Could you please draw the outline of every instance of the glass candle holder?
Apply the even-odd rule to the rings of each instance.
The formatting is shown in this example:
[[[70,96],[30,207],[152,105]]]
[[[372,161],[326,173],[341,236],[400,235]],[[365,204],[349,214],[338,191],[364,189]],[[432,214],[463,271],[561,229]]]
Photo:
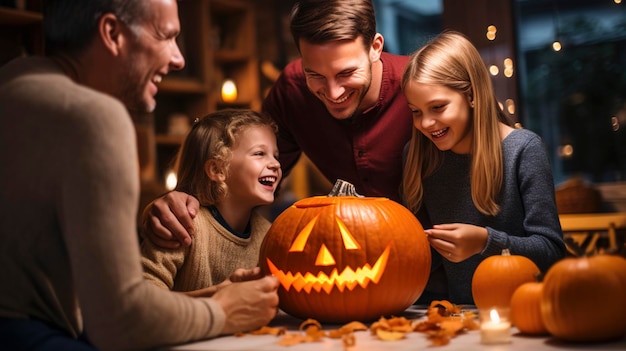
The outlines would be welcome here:
[[[511,342],[511,324],[509,318],[509,308],[499,307],[493,307],[491,308],[479,310],[480,328],[481,344],[502,344]]]

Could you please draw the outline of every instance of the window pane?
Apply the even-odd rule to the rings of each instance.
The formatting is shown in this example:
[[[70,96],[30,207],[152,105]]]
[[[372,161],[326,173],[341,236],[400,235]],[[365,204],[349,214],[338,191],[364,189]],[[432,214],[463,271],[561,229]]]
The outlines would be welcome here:
[[[442,15],[443,7],[442,0],[373,0],[376,12],[377,26],[378,31],[382,34],[385,40],[385,51],[396,54],[409,54],[416,50],[437,34],[442,31]]]
[[[592,182],[609,182],[626,180],[626,6],[618,0],[553,0],[516,0],[518,61],[522,105],[522,120],[525,127],[539,133],[544,139],[551,153],[555,179],[557,183],[574,176],[581,176]],[[556,40],[561,44],[558,52],[553,46]]]

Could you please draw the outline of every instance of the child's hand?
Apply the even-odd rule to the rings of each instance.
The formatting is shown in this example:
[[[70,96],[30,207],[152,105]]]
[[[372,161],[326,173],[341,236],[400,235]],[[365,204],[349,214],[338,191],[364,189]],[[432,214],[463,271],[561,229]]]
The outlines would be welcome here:
[[[237,282],[242,282],[259,279],[262,277],[259,266],[254,268],[248,269],[240,268],[233,272],[229,278],[215,285],[192,291],[184,292],[184,294],[194,297],[211,297],[218,291]]]
[[[458,223],[442,224],[434,225],[432,229],[425,230],[431,246],[445,258],[452,262],[460,262],[468,258],[473,255],[481,252],[485,246],[487,241],[488,233],[486,228],[473,225]]]
[[[238,268],[235,272],[234,271],[228,279],[232,282],[240,282],[252,280],[261,278],[261,274],[260,267],[255,267],[251,269]]]

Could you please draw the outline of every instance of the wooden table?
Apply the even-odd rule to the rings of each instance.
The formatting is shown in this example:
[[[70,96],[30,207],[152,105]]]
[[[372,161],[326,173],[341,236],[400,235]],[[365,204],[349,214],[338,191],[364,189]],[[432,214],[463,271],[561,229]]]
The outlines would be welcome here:
[[[568,249],[572,254],[576,255],[576,249],[572,243],[573,240],[585,253],[591,253],[601,248],[612,250],[619,252],[624,248],[626,232],[626,213],[620,212],[614,213],[565,214],[559,215],[562,229],[564,233],[564,238],[568,244]],[[599,244],[599,240],[604,238],[608,239],[608,244],[606,248]]]
[[[480,332],[476,330],[459,335],[452,339],[448,345],[436,347],[431,346],[424,333],[414,332],[408,333],[405,339],[394,341],[383,341],[371,335],[369,331],[362,331],[354,332],[356,342],[354,346],[345,349],[340,339],[323,338],[320,342],[303,343],[291,346],[282,346],[278,344],[281,336],[263,335],[225,336],[209,340],[191,343],[163,349],[158,351],[190,350],[201,351],[224,351],[228,350],[247,351],[264,351],[268,350],[293,351],[313,351],[326,350],[349,351],[388,351],[420,350],[443,351],[457,350],[472,351],[537,351],[592,350],[626,350],[626,338],[608,343],[576,344],[562,342],[550,337],[531,337],[520,335],[515,328],[512,328],[512,342],[508,344],[490,345],[484,345],[480,343]],[[280,312],[270,326],[286,326],[289,332],[295,332],[302,321]],[[424,316],[425,308],[411,307],[406,311],[404,316],[411,319],[417,319]],[[338,329],[339,326],[323,325],[324,329]]]

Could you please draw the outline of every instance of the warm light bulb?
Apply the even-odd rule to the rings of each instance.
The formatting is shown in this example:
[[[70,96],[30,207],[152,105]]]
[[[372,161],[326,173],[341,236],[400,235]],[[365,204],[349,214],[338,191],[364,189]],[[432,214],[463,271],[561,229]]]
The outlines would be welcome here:
[[[489,71],[491,75],[495,76],[499,73],[499,69],[496,65],[492,65],[489,67]]]
[[[497,29],[495,25],[489,25],[487,28],[487,30],[486,37],[491,41],[495,40],[496,36]]]
[[[554,51],[558,51],[557,52],[561,50],[562,48],[561,43],[558,41],[554,41],[552,45]]]
[[[237,88],[233,80],[228,79],[226,80],[225,80],[222,86],[221,92],[222,100],[225,102],[232,102],[236,101],[237,97]]]
[[[558,147],[558,154],[561,158],[568,159],[572,157],[574,153],[574,149],[572,145],[570,144],[566,144]]]
[[[515,104],[513,100],[512,99],[508,99],[505,101],[507,110],[510,113],[508,114],[514,115],[515,113]]]
[[[170,170],[167,174],[166,176],[165,185],[167,190],[169,191],[174,190],[177,184],[177,177],[174,171]]]

